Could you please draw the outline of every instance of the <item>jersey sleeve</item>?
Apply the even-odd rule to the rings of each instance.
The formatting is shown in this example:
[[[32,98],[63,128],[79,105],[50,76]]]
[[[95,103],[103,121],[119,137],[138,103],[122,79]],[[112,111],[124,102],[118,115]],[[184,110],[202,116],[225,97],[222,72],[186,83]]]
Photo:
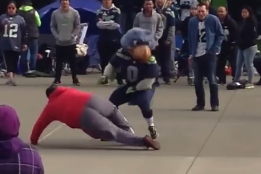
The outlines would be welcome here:
[[[151,57],[147,63],[146,62],[146,67],[143,78],[145,79],[146,78],[157,78],[159,74],[159,67],[156,60],[154,56],[151,56]]]
[[[115,68],[118,68],[120,65],[121,59],[123,58],[124,54],[122,53],[122,49],[120,49],[111,57],[113,58],[111,58],[109,63]]]

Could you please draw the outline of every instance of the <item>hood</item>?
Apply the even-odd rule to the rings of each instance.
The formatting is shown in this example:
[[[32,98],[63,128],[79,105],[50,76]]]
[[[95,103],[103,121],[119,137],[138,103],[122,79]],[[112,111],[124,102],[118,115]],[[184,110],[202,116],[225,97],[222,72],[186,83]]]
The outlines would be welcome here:
[[[18,137],[19,133],[20,123],[18,116],[16,112],[12,107],[5,105],[0,105],[0,151],[0,158],[5,158],[9,156],[11,154],[18,151],[21,146],[21,141]]]
[[[49,100],[55,98],[59,96],[68,90],[72,89],[71,88],[65,87],[58,87],[50,94],[49,99]]]
[[[113,3],[112,6],[110,8],[106,8],[103,6],[101,6],[101,9],[104,10],[109,10],[116,7],[115,6]]]
[[[18,152],[22,147],[24,143],[23,142],[20,138],[16,137],[17,138],[13,138],[10,140],[0,141],[0,159],[8,159],[11,155],[15,154],[19,153]]]
[[[155,5],[158,10],[160,10],[164,9],[168,7],[168,3],[167,0],[164,0],[163,6],[161,7],[160,8],[157,3],[156,1]]]

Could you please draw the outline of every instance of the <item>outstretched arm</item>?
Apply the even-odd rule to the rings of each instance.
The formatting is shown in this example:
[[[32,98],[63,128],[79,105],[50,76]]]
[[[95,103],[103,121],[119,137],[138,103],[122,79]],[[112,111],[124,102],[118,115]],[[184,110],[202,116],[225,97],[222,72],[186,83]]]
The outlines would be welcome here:
[[[32,132],[30,139],[31,140],[31,144],[35,144],[34,145],[38,144],[38,142],[39,138],[46,127],[53,121],[54,121],[54,120],[50,112],[49,113],[49,108],[48,103],[47,105],[44,109],[34,126]]]

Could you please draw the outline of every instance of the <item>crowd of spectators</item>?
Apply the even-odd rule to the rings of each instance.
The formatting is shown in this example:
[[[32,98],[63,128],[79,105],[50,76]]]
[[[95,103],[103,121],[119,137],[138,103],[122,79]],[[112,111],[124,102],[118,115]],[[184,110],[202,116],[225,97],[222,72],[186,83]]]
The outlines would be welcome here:
[[[131,27],[137,27],[149,30],[154,35],[154,39],[158,42],[158,46],[153,49],[152,52],[161,68],[161,76],[166,84],[171,84],[172,72],[174,67],[174,52],[178,54],[175,57],[182,58],[177,60],[186,62],[184,67],[180,64],[179,71],[182,71],[181,67],[195,71],[195,82],[195,88],[198,100],[196,107],[192,110],[203,110],[205,105],[204,96],[204,91],[202,91],[202,82],[205,75],[208,79],[210,84],[210,90],[212,98],[211,105],[213,111],[218,111],[218,99],[217,84],[227,84],[225,69],[226,65],[232,68],[233,83],[237,83],[240,79],[243,67],[245,64],[248,79],[245,87],[249,89],[254,88],[253,75],[254,77],[254,65],[260,75],[261,71],[261,59],[255,59],[258,50],[257,45],[257,28],[258,24],[254,14],[251,8],[247,6],[242,8],[241,14],[242,20],[239,24],[230,16],[226,7],[219,7],[217,10],[212,7],[210,0],[203,0],[200,4],[195,0],[182,0],[178,2],[171,0],[154,0],[134,1],[130,0],[120,1],[113,4],[112,0],[102,0],[102,6],[97,13],[97,26],[100,30],[99,40],[97,46],[100,58],[102,73],[110,58],[120,47],[120,41],[122,34],[126,33]],[[16,71],[14,66],[17,62],[20,55],[29,69],[25,70],[35,70],[39,33],[38,28],[41,24],[38,13],[32,6],[31,1],[25,1],[18,10],[14,1],[7,4],[7,13],[1,16],[1,38],[9,38],[3,51],[9,77],[7,84],[16,86],[14,79]],[[16,114],[13,109],[6,106],[0,107],[0,117],[4,116],[4,120],[8,118],[10,123],[0,121],[0,143],[5,143],[0,147],[0,152],[6,149],[5,153],[0,153],[0,173],[18,173],[25,174],[29,173],[36,174],[43,174],[42,165],[37,153],[33,147],[25,144],[17,137],[19,125],[19,121]],[[75,47],[76,33],[79,32],[80,16],[78,12],[70,6],[69,0],[61,0],[61,7],[53,12],[51,22],[51,30],[56,40],[57,62],[55,79],[53,83],[57,84],[61,83],[61,76],[62,64],[68,60],[70,63],[72,74],[73,84],[80,85],[80,84],[75,72]],[[223,39],[218,48],[209,48],[209,50],[214,50],[214,52],[207,52],[211,39],[216,40],[216,36]],[[175,35],[182,35],[183,39],[183,43],[181,48],[177,53],[175,47]],[[202,23],[210,13],[212,21],[210,25]],[[119,73],[116,80],[120,86],[124,82]],[[12,130],[5,126],[10,124],[17,127],[17,130]],[[183,71],[187,73],[189,80],[194,78],[188,71]],[[199,55],[199,50],[202,51],[200,47],[207,47]],[[209,33],[206,29],[208,25],[212,27]],[[30,52],[29,65],[27,57],[28,50]],[[10,167],[10,163],[17,164],[17,167]],[[198,28],[191,27],[198,22]],[[17,25],[19,25],[19,29],[11,28]],[[256,84],[261,86],[261,80]],[[190,39],[196,36],[196,40]],[[212,61],[204,61],[211,58]],[[208,64],[203,66],[202,62]],[[195,66],[190,66],[191,62]],[[25,37],[24,30],[27,33]],[[156,84],[160,85],[157,80]],[[23,29],[23,21],[25,24]],[[34,159],[39,161],[31,161]],[[14,126],[9,126],[15,129]]]

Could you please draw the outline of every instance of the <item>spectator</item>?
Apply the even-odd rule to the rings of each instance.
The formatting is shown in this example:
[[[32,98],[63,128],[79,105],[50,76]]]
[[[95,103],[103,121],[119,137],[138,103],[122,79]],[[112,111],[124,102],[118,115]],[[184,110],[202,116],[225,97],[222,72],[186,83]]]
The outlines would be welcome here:
[[[164,28],[163,20],[160,14],[159,14],[153,9],[154,5],[153,1],[151,0],[145,0],[143,5],[143,9],[142,12],[138,13],[135,18],[133,26],[148,30],[149,31],[154,35],[154,38],[157,43],[157,45],[160,38],[161,38],[163,34]],[[152,49],[152,53],[155,57],[157,54],[155,50],[157,48],[153,48],[155,49]],[[155,85],[159,87],[159,83],[157,79]]]
[[[181,17],[181,21],[183,21],[187,18],[186,17],[190,16],[190,8],[193,7],[197,7],[198,1],[199,0],[180,0],[180,5]]]
[[[0,121],[1,119],[0,126],[0,173],[3,174],[44,174],[44,170],[41,158],[36,149],[30,145],[26,144],[18,137],[19,133],[20,123],[18,116],[16,112],[12,107],[5,105],[0,105]]]
[[[80,16],[77,10],[76,10],[69,5],[70,1],[68,0],[61,0],[61,7],[52,13],[50,25],[51,31],[56,40],[56,63],[54,84],[60,84],[61,82],[61,75],[63,68],[63,63],[69,61],[73,82],[73,84],[79,86],[80,84],[76,74],[76,38],[78,34],[80,31]]]
[[[188,25],[191,18],[197,15],[197,7],[191,7],[190,12],[190,16],[186,17],[186,18],[181,24],[181,33],[184,40],[183,48],[184,47],[188,47],[188,43],[187,39],[188,35]]]
[[[161,74],[165,83],[170,85],[170,79],[171,75],[170,68],[171,59],[175,57],[171,58],[171,56],[172,42],[175,36],[175,17],[174,13],[171,8],[168,7],[168,5],[167,0],[156,0],[156,10],[162,17],[164,25],[164,29],[162,37],[159,40],[159,44],[157,48],[156,59],[157,57],[159,63],[161,67]]]
[[[236,50],[235,43],[237,35],[238,30],[236,21],[232,19],[230,15],[228,13],[226,8],[222,6],[218,8],[218,16],[222,26],[225,36],[224,40],[221,47],[221,52],[218,56],[217,69],[217,76],[219,80],[219,84],[226,84],[226,78],[225,67],[228,61],[230,65],[232,70],[232,75],[234,78],[235,70],[235,57]]]
[[[121,34],[119,28],[120,30],[120,13],[121,15],[120,9],[115,6],[112,2],[112,0],[102,0],[102,7],[97,12],[97,26],[100,30],[99,40],[98,41],[97,46],[100,57],[102,73],[103,74],[105,68],[109,62],[110,59],[121,46],[120,43]],[[123,82],[118,73],[117,78],[117,80],[119,85],[123,84]]]
[[[2,15],[1,14],[0,21],[1,21],[0,26],[2,32],[1,33],[1,50],[3,54],[4,60],[6,67],[8,75],[8,80],[5,85],[9,85],[16,86],[15,77],[15,75],[17,71],[17,66],[20,54],[21,51],[25,51],[27,49],[26,40],[26,33],[25,22],[23,18],[17,14],[17,10],[15,2],[10,2],[7,7],[7,13]]]
[[[219,109],[218,87],[217,83],[215,70],[216,68],[216,55],[220,53],[221,44],[224,36],[222,27],[217,17],[210,14],[208,14],[208,10],[206,4],[200,3],[197,8],[198,12],[198,16],[190,19],[188,29],[188,39],[190,54],[190,59],[192,59],[193,66],[195,78],[194,79],[195,90],[197,98],[197,105],[191,110],[195,111],[204,110],[205,104],[205,94],[203,84],[203,80],[206,76],[209,82],[210,94],[210,102],[212,111],[218,111]]]
[[[19,9],[18,12],[24,19],[26,23],[26,28],[28,36],[28,49],[22,53],[21,59],[22,65],[22,71],[26,72],[27,71],[32,70],[36,70],[36,66],[38,49],[38,44],[39,32],[38,27],[42,26],[41,25],[41,20],[39,15],[37,11],[32,7],[32,3],[31,0],[23,0],[22,5]],[[28,55],[30,55],[29,59],[28,61]],[[29,62],[29,67],[28,65]]]
[[[242,73],[242,69],[244,64],[246,65],[247,71],[248,80],[246,86],[247,90],[248,89],[254,88],[253,81],[254,73],[253,64],[254,58],[257,52],[257,37],[258,39],[257,26],[258,24],[256,19],[251,8],[247,6],[242,9],[241,13],[242,17],[243,20],[241,25],[239,28],[239,32],[236,43],[237,43],[238,48],[236,66],[236,70],[234,82],[238,82]]]
[[[217,16],[217,12],[215,8],[211,5],[211,0],[202,0],[202,3],[206,4],[207,8],[209,9],[208,12],[210,14]]]
[[[161,15],[159,14],[153,9],[154,5],[152,0],[145,0],[143,6],[143,10],[136,15],[133,26],[136,27],[149,30],[154,36],[155,41],[158,42],[161,37],[162,37],[164,28],[163,21]]]

